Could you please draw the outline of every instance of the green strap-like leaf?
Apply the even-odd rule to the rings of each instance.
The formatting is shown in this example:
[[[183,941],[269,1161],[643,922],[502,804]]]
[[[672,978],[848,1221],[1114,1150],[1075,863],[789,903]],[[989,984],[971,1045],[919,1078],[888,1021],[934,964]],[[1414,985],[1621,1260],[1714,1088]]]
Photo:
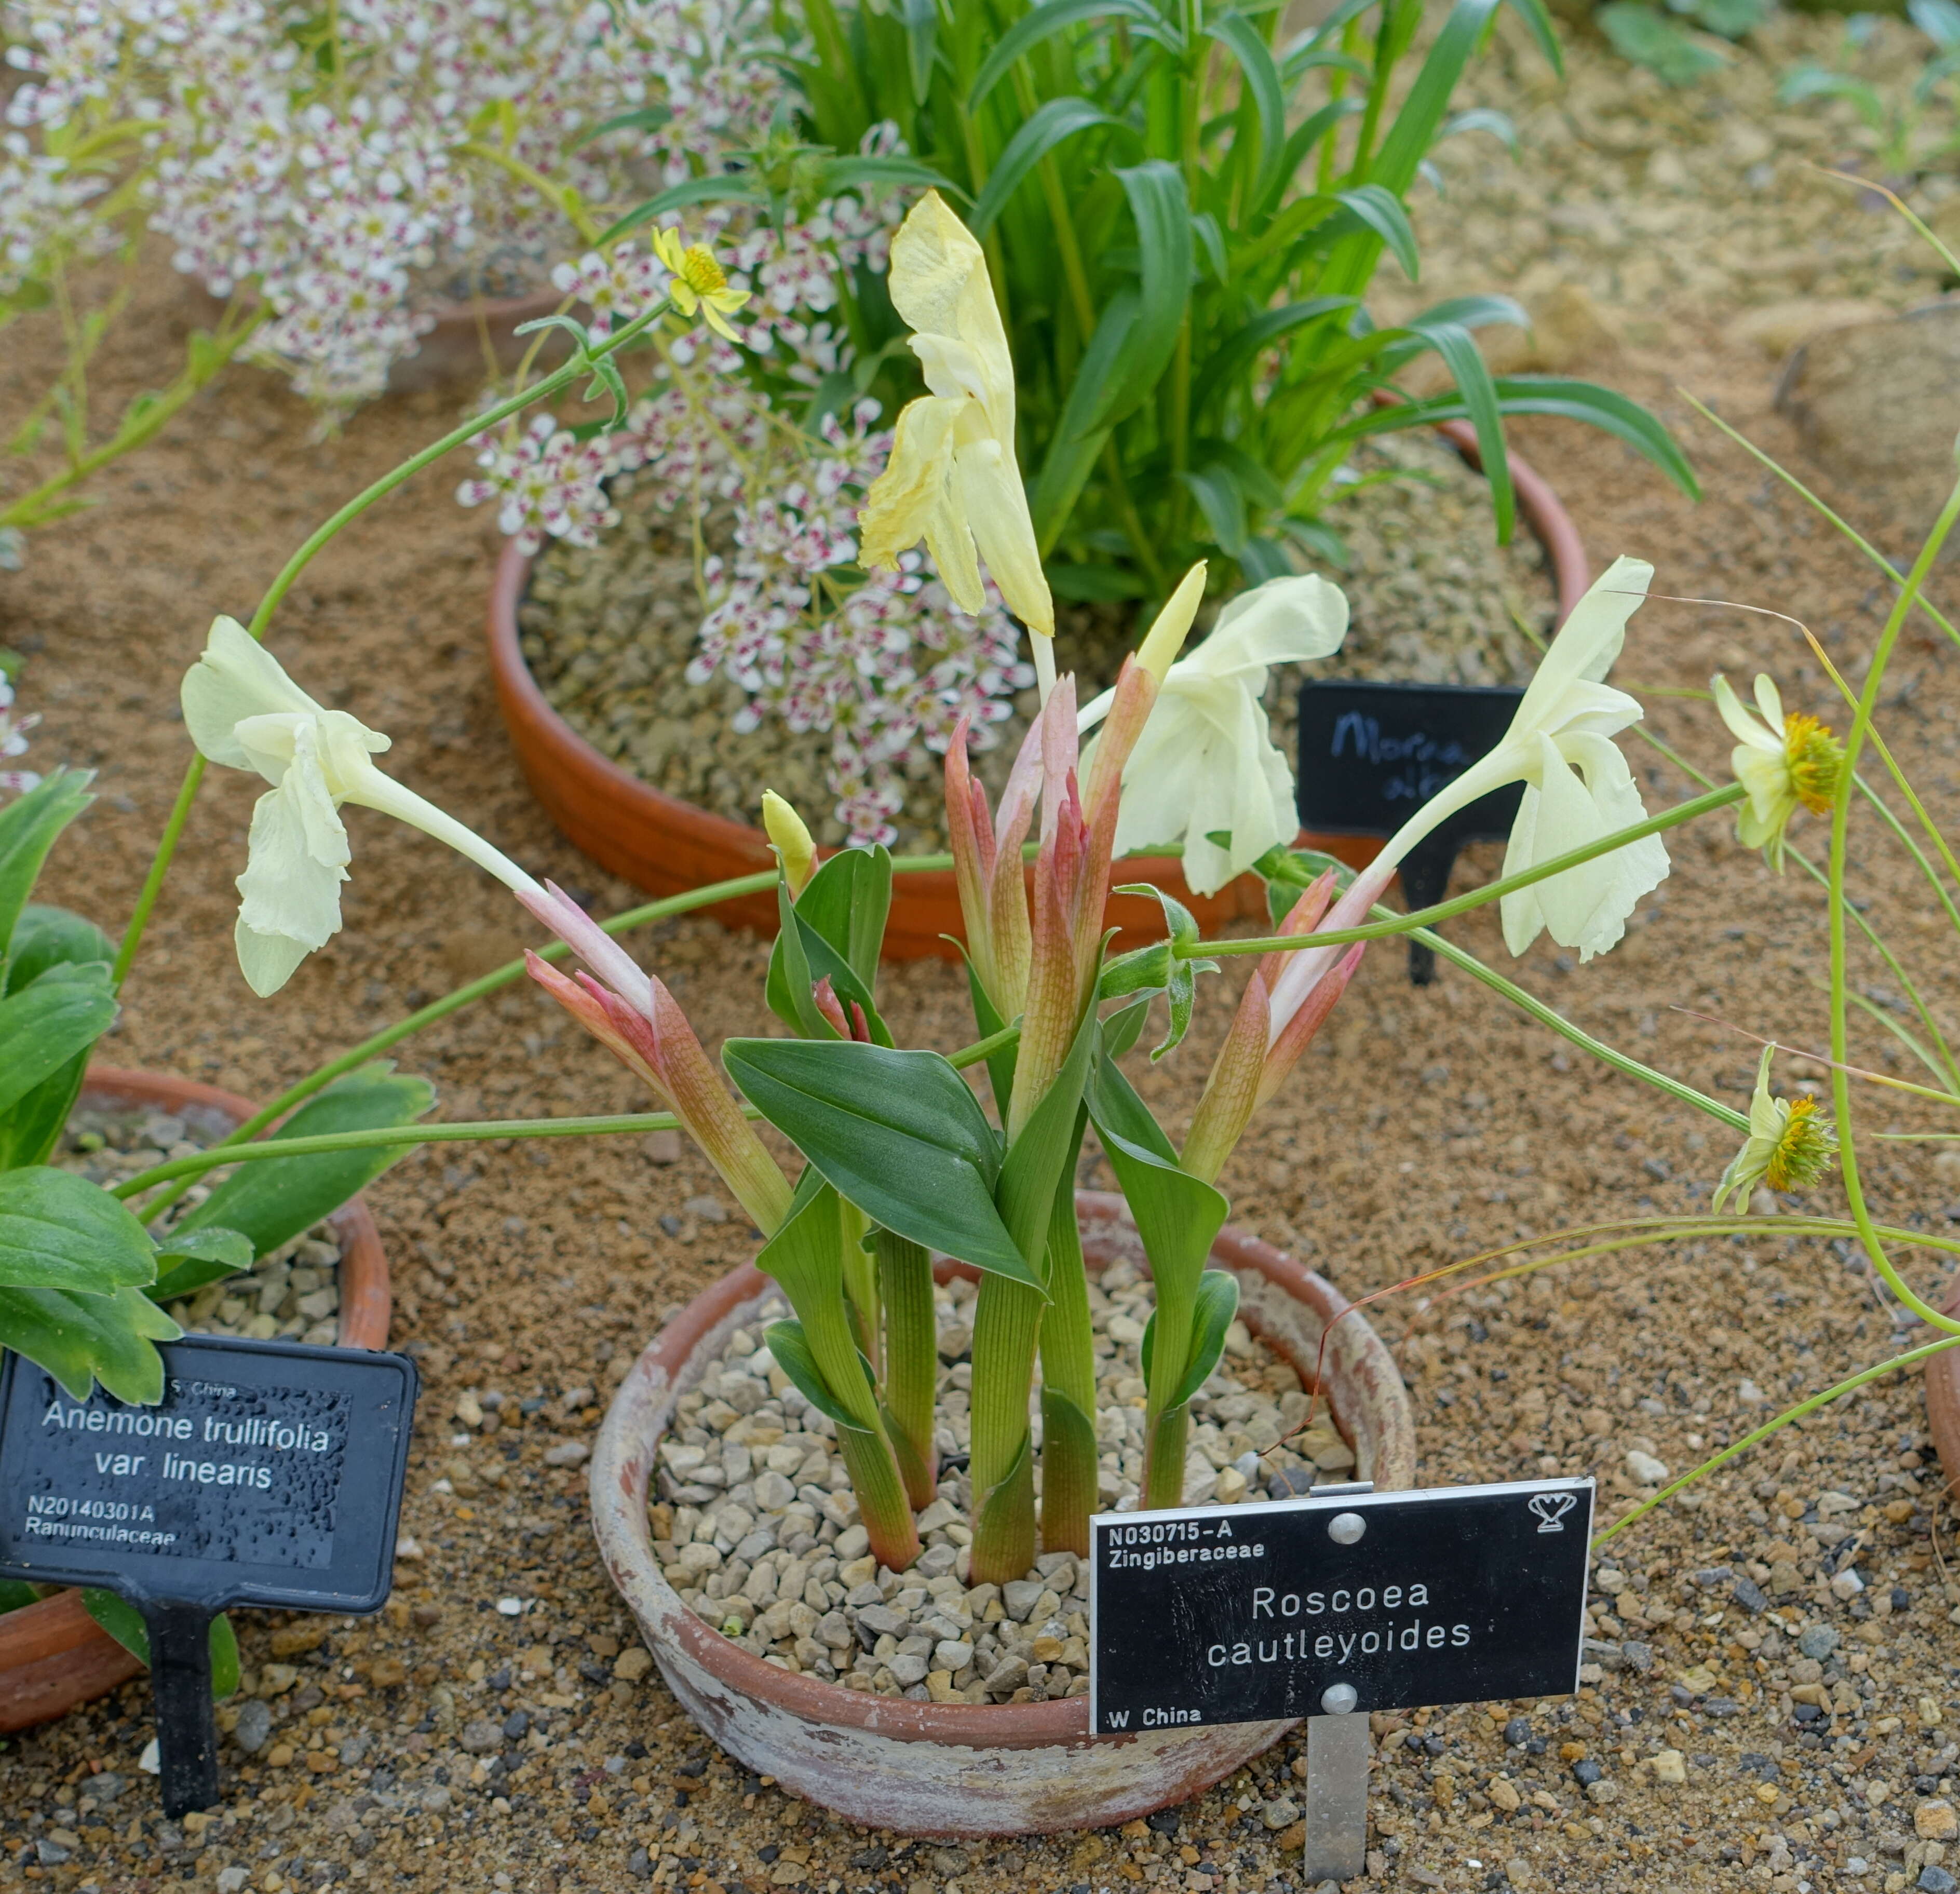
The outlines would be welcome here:
[[[1120,421],[1154,393],[1173,355],[1188,301],[1195,260],[1190,205],[1182,171],[1166,160],[1153,159],[1115,171],[1126,194],[1137,231],[1141,265],[1139,315],[1126,340],[1117,365],[1119,389],[1103,418],[1112,422]]]
[[[1509,544],[1515,524],[1515,499],[1499,405],[1493,379],[1469,330],[1460,323],[1430,318],[1420,318],[1407,326],[1433,348],[1451,374],[1476,434],[1482,470],[1490,490],[1499,543]]]
[[[629,211],[599,237],[598,245],[601,248],[643,224],[670,212],[706,202],[759,203],[768,195],[758,180],[746,173],[722,173],[685,180],[660,193]]]
[[[1146,24],[1156,24],[1160,17],[1147,0],[1048,0],[1047,4],[1029,10],[995,40],[967,96],[967,110],[974,113],[1017,60],[1048,38],[1074,26],[1099,19],[1122,18]]]
[[[938,1054],[842,1041],[732,1039],[723,1046],[723,1063],[738,1088],[839,1192],[874,1221],[927,1247],[1038,1287],[1039,1280],[994,1207],[1001,1166],[998,1140],[960,1074]]]
[[[1019,127],[989,172],[987,182],[966,221],[975,237],[984,239],[1012,196],[1041,160],[1064,141],[1087,129],[1126,127],[1087,99],[1072,95],[1050,100],[1036,110]]]
[[[1411,282],[1419,277],[1420,263],[1416,239],[1404,205],[1395,195],[1379,184],[1370,183],[1335,193],[1337,199],[1386,243]]]
[[[1243,14],[1231,11],[1214,19],[1205,28],[1207,35],[1228,49],[1237,62],[1253,107],[1259,133],[1257,149],[1248,170],[1257,181],[1254,196],[1262,196],[1270,172],[1278,164],[1285,136],[1285,95],[1282,81],[1271,49],[1255,25]]]

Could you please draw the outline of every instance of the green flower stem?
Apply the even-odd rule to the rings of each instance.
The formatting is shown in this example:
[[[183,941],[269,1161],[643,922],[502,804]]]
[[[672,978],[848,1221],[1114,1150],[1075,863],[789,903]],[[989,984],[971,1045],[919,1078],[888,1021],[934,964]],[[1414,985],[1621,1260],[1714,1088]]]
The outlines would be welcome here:
[[[161,1164],[108,1188],[111,1195],[126,1200],[162,1183],[238,1163],[342,1151],[433,1143],[646,1133],[680,1128],[681,1120],[672,1113],[661,1113],[387,1126],[285,1139],[259,1141],[241,1147],[215,1147]],[[154,1218],[157,1206],[145,1206],[145,1220]],[[752,1109],[745,1109],[745,1117],[759,1118]]]
[[[549,396],[590,370],[591,363],[612,355],[668,313],[672,305],[663,298],[660,303],[539,381],[466,421],[380,478],[332,514],[302,543],[266,591],[247,629],[254,638],[262,640],[280,603],[312,559],[354,520],[426,466],[525,408]],[[116,957],[112,976],[118,988],[126,980],[177,848],[204,772],[204,759],[194,756],[159,842]]]
[[[1956,483],[1905,581],[1876,646],[1850,728],[1833,804],[1828,871],[1831,966],[1831,1043],[1833,1103],[1840,1139],[1839,1158],[1847,1201],[1874,1265],[1901,1301],[1922,1319],[1949,1335],[1960,1335],[1960,1323],[1924,1301],[1899,1276],[1876,1230],[1865,1195],[1851,1125],[1848,1057],[1847,942],[1846,890],[1850,807],[1857,759],[1868,734],[1888,660],[1933,565],[1960,515],[1960,483]]]
[[[1379,923],[1291,936],[1271,936],[1248,939],[1199,941],[1172,945],[1172,955],[1181,960],[1217,956],[1258,956],[1270,952],[1330,946],[1410,934],[1539,882],[1628,845],[1744,800],[1747,791],[1739,783],[1719,788],[1524,871],[1429,908],[1399,915],[1378,906],[1373,911],[1389,917]]]
[[[1675,391],[1702,416],[1787,485],[1893,582],[1904,584],[1906,578],[1879,549],[1862,536],[1817,495],[1738,430],[1684,388]],[[1955,644],[1960,644],[1960,629],[1928,600],[1921,596],[1914,600],[1918,608]]]
[[[1024,1576],[1036,1555],[1028,1400],[1045,1304],[1039,1290],[990,1272],[982,1278],[975,1309],[972,1353],[971,1463],[973,1526],[970,1584],[1004,1584]]]
[[[30,527],[39,524],[47,508],[101,467],[154,439],[177,415],[237,355],[270,313],[262,308],[247,313],[235,327],[230,326],[234,307],[228,306],[213,337],[212,354],[201,360],[193,357],[174,381],[131,419],[126,418],[116,433],[94,449],[73,457],[67,467],[0,508],[0,527]]]
[[[1869,921],[1847,899],[1845,903],[1849,922],[1857,927],[1882,960],[1921,1021],[1935,1039],[1944,1043],[1917,985]],[[1713,779],[1642,725],[1634,733],[1691,780],[1713,787]],[[1793,861],[1821,887],[1828,889],[1827,874],[1798,848],[1786,846],[1786,859]],[[1914,1092],[1949,1103],[1955,1102],[1949,1093],[1930,1091],[1882,1074],[1861,1074],[1891,1088]]]
[[[1411,937],[1511,1001],[1514,1005],[1593,1057],[1632,1078],[1643,1081],[1745,1135],[1749,1126],[1746,1115],[1703,1093],[1691,1086],[1624,1054],[1568,1021],[1550,1007],[1470,953],[1426,928],[1418,928]],[[1388,912],[1377,906],[1374,912]]]
[[[1591,1545],[1595,1551],[1640,1518],[1697,1481],[1768,1439],[1785,1426],[1891,1373],[1912,1367],[1960,1344],[1960,1334],[1952,1334],[1940,1340],[1925,1344],[1857,1374],[1782,1412],[1629,1510],[1594,1538]]]
[[[883,1316],[884,1397],[893,1447],[911,1504],[918,1510],[931,1505],[937,1491],[937,1455],[934,1436],[937,1374],[937,1339],[931,1256],[924,1246],[881,1227],[875,1232],[877,1278]]]
[[[1086,1558],[1089,1552],[1089,1518],[1096,1508],[1099,1479],[1096,1387],[1093,1333],[1073,1185],[1074,1166],[1070,1163],[1058,1192],[1049,1227],[1047,1276],[1051,1302],[1042,1318],[1040,1335],[1043,1439],[1042,1453],[1041,1536],[1044,1551],[1068,1550]]]

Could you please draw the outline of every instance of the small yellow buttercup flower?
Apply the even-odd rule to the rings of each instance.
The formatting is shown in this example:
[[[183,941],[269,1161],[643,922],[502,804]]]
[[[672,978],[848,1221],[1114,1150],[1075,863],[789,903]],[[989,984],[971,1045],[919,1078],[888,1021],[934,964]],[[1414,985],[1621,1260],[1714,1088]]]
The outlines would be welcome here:
[[[1739,833],[1745,847],[1764,848],[1771,866],[1780,873],[1787,825],[1800,807],[1820,816],[1830,813],[1837,790],[1844,750],[1829,728],[1806,714],[1785,714],[1774,683],[1766,674],[1758,674],[1754,689],[1760,720],[1742,705],[1724,676],[1718,674],[1711,681],[1715,703],[1725,723],[1739,740],[1730,759],[1737,778],[1748,792],[1748,801],[1739,820]]]
[[[660,259],[672,276],[667,291],[676,309],[684,316],[692,317],[698,307],[711,327],[733,342],[742,339],[725,318],[746,304],[750,292],[729,289],[726,274],[710,250],[701,244],[683,246],[678,231],[661,228],[653,233],[653,246]]]
[[[1805,1097],[1791,1100],[1775,1097],[1769,1090],[1769,1074],[1775,1047],[1764,1049],[1749,1114],[1749,1135],[1717,1184],[1712,1206],[1718,1213],[1732,1198],[1738,1210],[1746,1209],[1757,1185],[1765,1184],[1774,1191],[1785,1192],[1808,1188],[1822,1178],[1834,1157],[1835,1140],[1829,1125],[1818,1117],[1815,1100]]]

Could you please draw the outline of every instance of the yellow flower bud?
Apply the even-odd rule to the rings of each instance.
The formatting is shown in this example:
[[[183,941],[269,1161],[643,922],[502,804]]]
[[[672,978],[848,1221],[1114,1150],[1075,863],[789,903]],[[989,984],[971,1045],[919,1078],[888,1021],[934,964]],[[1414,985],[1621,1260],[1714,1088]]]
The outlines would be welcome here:
[[[818,867],[815,844],[808,829],[791,804],[772,790],[765,790],[762,801],[763,826],[781,863],[793,899],[803,890]]]

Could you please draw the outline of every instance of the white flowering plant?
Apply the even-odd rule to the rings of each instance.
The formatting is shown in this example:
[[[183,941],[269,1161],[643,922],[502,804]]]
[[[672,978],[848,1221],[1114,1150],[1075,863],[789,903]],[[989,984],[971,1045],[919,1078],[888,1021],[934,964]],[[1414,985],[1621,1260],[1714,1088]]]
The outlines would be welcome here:
[[[198,1176],[236,1166],[220,1195],[272,1165],[332,1157],[369,1163],[418,1143],[686,1130],[751,1218],[793,1314],[769,1333],[772,1361],[836,1434],[873,1549],[894,1570],[919,1555],[916,1513],[935,1491],[940,1438],[931,1267],[937,1251],[982,1272],[973,1332],[971,1573],[975,1583],[1020,1577],[1037,1545],[1083,1549],[1090,1512],[1112,1495],[1171,1505],[1184,1492],[1190,1403],[1214,1372],[1236,1304],[1233,1278],[1207,1265],[1230,1203],[1218,1186],[1251,1118],[1274,1097],[1351,979],[1367,940],[1499,900],[1515,950],[1543,931],[1586,954],[1608,950],[1666,866],[1660,833],[1749,793],[1741,783],[1650,816],[1615,740],[1640,718],[1640,705],[1604,681],[1649,574],[1631,560],[1609,571],[1554,642],[1507,736],[1465,790],[1434,801],[1351,885],[1275,848],[1258,862],[1279,890],[1271,938],[1207,942],[1176,900],[1161,896],[1166,937],[1112,958],[1106,923],[1125,802],[1186,790],[1227,756],[1239,792],[1202,805],[1234,824],[1271,822],[1270,741],[1229,698],[1255,699],[1264,659],[1300,640],[1338,645],[1345,610],[1325,583],[1303,577],[1257,587],[1197,652],[1180,657],[1208,584],[1201,564],[1184,575],[1104,704],[1084,706],[1032,632],[1043,706],[997,800],[974,781],[963,725],[953,731],[944,778],[950,854],[895,861],[881,848],[848,849],[819,862],[807,829],[781,797],[762,799],[779,868],[651,903],[603,924],[385,770],[387,737],[310,695],[261,641],[289,588],[320,549],[418,471],[473,438],[467,422],[386,475],[310,534],[245,625],[219,617],[181,692],[194,762],[120,947],[86,984],[112,1010],[208,764],[257,776],[234,943],[247,982],[269,997],[332,941],[356,855],[355,810],[388,814],[457,850],[501,883],[555,941],[330,1059],[211,1151],[177,1155],[107,1189],[75,1179],[95,1215],[144,1242]],[[990,576],[1027,621],[1040,617],[1046,581],[1004,446],[1014,389],[1001,360],[984,260],[944,204],[928,200],[893,248],[894,302],[931,337],[934,388],[897,416],[893,453],[866,495],[858,530],[882,559],[902,559],[911,533],[927,537],[954,598]],[[617,1116],[310,1128],[302,1112],[425,1025],[527,974],[648,1086],[660,1110]],[[1109,1491],[1074,1189],[1080,1141],[1092,1130],[1115,1171],[1151,1262],[1157,1305],[1144,1357],[1146,1469],[1140,1494]],[[618,943],[626,928],[773,885],[781,921],[764,996],[791,1036],[737,1039],[711,1059],[670,991]],[[976,1039],[950,1051],[898,1045],[877,998],[879,951],[895,877],[947,867],[958,881]],[[1440,910],[1369,922],[1402,854],[1468,794],[1510,781],[1527,785],[1504,877]],[[1121,1068],[1160,1001],[1168,1023],[1153,1055],[1170,1055],[1190,1030],[1196,979],[1230,953],[1259,955],[1181,1138],[1150,1112]],[[672,294],[593,337],[531,391],[542,400],[583,377],[606,388],[615,354],[683,312]],[[69,1263],[68,1231],[33,1245],[0,1221],[0,1276]],[[688,248],[695,344],[713,295],[733,294]],[[197,1257],[205,1269],[234,1267],[253,1248],[243,1235],[229,1253]],[[1221,745],[1174,740],[1196,722],[1229,733]],[[1452,949],[1482,979],[1530,1006],[1504,977]],[[1172,715],[1172,743],[1148,747],[1159,708]],[[985,1067],[992,1111],[962,1074]],[[526,405],[520,393],[490,412],[495,426]],[[16,808],[71,788],[53,777]],[[1038,1363],[1042,1437],[1029,1424]]]

